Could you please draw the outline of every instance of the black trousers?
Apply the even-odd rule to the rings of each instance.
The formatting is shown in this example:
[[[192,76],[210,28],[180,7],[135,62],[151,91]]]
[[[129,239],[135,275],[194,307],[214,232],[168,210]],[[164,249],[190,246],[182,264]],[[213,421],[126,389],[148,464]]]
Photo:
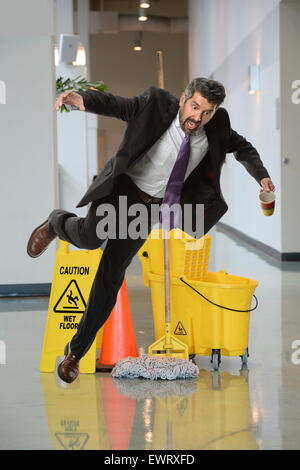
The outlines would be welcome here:
[[[135,185],[129,177],[123,175],[117,178],[114,192],[105,198],[92,202],[86,217],[79,217],[75,214],[62,210],[53,210],[48,219],[50,229],[61,239],[79,248],[92,250],[101,247],[103,252],[99,266],[93,282],[85,312],[82,317],[77,330],[70,343],[72,353],[79,359],[85,355],[91,346],[98,331],[103,325],[109,316],[116,302],[118,292],[123,282],[126,270],[134,257],[146,240],[145,236],[135,239],[130,237],[120,238],[119,233],[120,219],[117,215],[115,228],[116,238],[108,236],[105,241],[105,237],[99,238],[96,225],[108,215],[97,215],[97,209],[100,204],[110,204],[115,208],[115,212],[118,216],[120,196],[126,196],[128,208],[131,204],[143,204],[149,216],[147,226],[144,232],[150,233],[152,227],[150,214],[151,206],[156,201],[150,198],[149,202],[142,199]],[[136,217],[126,215],[128,225]],[[105,242],[104,250],[101,245]],[[122,223],[126,220],[122,217]]]

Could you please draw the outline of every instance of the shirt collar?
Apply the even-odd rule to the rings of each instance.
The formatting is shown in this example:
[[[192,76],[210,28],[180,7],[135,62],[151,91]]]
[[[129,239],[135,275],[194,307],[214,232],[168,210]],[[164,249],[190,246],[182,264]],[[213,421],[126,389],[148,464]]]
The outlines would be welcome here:
[[[179,110],[178,112],[175,119],[175,125],[176,127],[181,129],[179,118]]]

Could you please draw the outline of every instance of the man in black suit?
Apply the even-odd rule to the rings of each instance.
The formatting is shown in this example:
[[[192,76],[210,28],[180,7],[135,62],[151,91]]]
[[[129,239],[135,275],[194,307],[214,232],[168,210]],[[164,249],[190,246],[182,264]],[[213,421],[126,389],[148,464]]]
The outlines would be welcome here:
[[[111,204],[119,213],[120,197],[126,195],[128,207],[137,203],[143,204],[149,215],[152,205],[162,203],[167,183],[184,136],[189,135],[190,148],[189,159],[181,194],[180,203],[184,210],[185,203],[193,207],[191,227],[197,231],[196,206],[203,205],[202,235],[206,234],[225,213],[228,208],[223,198],[220,186],[220,172],[227,153],[233,153],[236,158],[265,191],[274,191],[274,186],[256,150],[247,140],[232,129],[227,111],[220,107],[225,97],[224,86],[218,82],[204,78],[198,78],[193,80],[182,94],[179,101],[167,91],[152,86],[139,96],[130,99],[92,90],[76,93],[69,91],[61,95],[56,101],[54,109],[58,110],[63,104],[75,106],[80,110],[121,119],[127,122],[126,132],[116,155],[108,161],[101,173],[96,177],[77,207],[91,203],[86,217],[82,218],[63,210],[54,210],[45,222],[35,229],[28,242],[27,252],[32,257],[40,256],[56,236],[80,248],[95,249],[101,246],[106,237],[107,241],[93,284],[86,309],[76,333],[65,349],[65,358],[58,368],[58,374],[65,382],[72,382],[78,375],[80,360],[92,345],[97,333],[112,311],[128,265],[146,240],[142,237],[118,236],[120,227],[124,222],[121,210],[112,231],[113,236],[99,234],[99,224],[104,218],[103,204]],[[150,233],[153,222],[149,216],[145,234]],[[126,215],[127,228],[134,217]]]

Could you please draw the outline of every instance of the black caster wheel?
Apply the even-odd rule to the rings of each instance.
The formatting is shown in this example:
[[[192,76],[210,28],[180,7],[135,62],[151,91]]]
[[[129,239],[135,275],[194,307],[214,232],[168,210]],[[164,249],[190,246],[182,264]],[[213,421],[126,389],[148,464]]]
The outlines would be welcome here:
[[[248,359],[249,355],[248,350],[248,348],[246,348],[244,355],[239,356],[241,357],[242,367],[247,367]]]
[[[213,365],[214,372],[219,370],[219,366],[221,362],[221,356],[220,349],[213,349],[212,351],[211,362]]]

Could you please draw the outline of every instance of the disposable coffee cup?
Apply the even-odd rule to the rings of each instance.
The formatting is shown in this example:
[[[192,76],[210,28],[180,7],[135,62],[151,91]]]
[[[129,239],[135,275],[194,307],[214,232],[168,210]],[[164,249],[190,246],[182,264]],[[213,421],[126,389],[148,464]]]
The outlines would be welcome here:
[[[259,198],[261,210],[264,216],[269,216],[273,215],[275,207],[275,193],[272,191],[268,192],[262,192],[259,194]]]

